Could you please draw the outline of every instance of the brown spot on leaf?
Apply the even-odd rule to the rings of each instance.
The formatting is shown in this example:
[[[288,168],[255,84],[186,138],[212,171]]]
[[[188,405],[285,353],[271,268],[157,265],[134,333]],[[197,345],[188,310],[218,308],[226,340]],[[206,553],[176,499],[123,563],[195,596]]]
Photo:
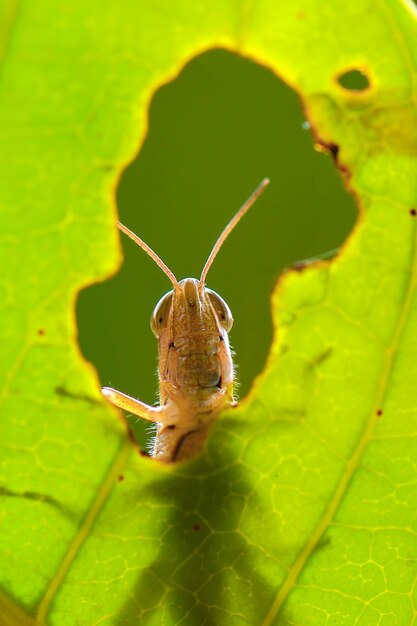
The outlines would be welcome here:
[[[333,347],[329,346],[322,352],[315,357],[313,363],[314,366],[317,366],[321,364],[325,361],[332,355],[333,351]]]
[[[335,160],[337,159],[340,147],[335,143],[330,142],[328,145],[328,149],[331,154]]]
[[[315,146],[316,150],[329,153],[332,157],[335,164],[338,168],[341,173],[349,180],[351,174],[349,168],[345,164],[341,163],[339,156],[340,146],[332,141],[327,142],[322,139],[315,132],[316,136],[316,142]]]

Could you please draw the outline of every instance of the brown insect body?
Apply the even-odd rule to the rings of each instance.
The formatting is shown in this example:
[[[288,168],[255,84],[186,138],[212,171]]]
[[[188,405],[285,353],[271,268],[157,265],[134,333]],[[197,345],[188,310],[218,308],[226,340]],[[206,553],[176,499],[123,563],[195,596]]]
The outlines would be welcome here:
[[[162,297],[156,306],[151,319],[151,327],[158,340],[160,405],[153,407],[112,388],[103,387],[103,394],[115,405],[156,424],[156,435],[152,453],[153,457],[164,463],[188,459],[194,456],[202,449],[212,422],[223,408],[234,405],[233,391],[234,371],[228,337],[233,321],[229,307],[217,293],[205,287],[205,278],[213,260],[227,236],[260,194],[270,180],[264,179],[226,227],[217,241],[203,269],[200,279],[187,278],[179,282],[171,271],[148,245],[119,222],[118,227],[151,256],[171,280],[173,289]]]
[[[221,318],[229,313],[227,321],[230,326],[233,320],[226,304],[224,313],[216,304],[220,303],[219,296],[210,290],[201,288],[200,282],[193,278],[187,278],[180,282],[178,287],[164,297],[156,307],[153,321],[163,326],[159,336],[159,370],[160,404],[166,408],[173,420],[173,425],[158,424],[154,452],[154,456],[161,460],[182,460],[194,455],[204,442],[208,427],[221,409],[234,403],[233,393],[234,370],[229,344],[228,333]]]

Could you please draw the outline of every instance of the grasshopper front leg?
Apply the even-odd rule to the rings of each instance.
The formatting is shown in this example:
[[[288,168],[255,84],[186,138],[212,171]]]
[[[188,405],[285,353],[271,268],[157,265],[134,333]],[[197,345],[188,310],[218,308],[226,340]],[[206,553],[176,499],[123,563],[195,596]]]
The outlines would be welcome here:
[[[173,424],[177,421],[173,417],[172,412],[165,406],[151,406],[139,400],[110,387],[102,387],[102,392],[109,401],[118,408],[122,409],[153,423],[159,423],[167,426]]]

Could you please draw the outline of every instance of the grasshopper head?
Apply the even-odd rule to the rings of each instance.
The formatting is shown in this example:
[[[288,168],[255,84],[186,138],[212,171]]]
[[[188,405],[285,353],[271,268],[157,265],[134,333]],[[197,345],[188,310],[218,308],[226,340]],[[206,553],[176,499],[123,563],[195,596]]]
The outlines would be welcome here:
[[[228,333],[233,326],[233,317],[227,304],[221,296],[214,291],[206,287],[202,289],[198,280],[193,278],[186,278],[179,282],[177,287],[164,295],[156,305],[151,318],[151,330],[158,339],[167,327],[174,322],[178,330],[176,334],[180,336],[186,333],[215,331],[215,327]]]

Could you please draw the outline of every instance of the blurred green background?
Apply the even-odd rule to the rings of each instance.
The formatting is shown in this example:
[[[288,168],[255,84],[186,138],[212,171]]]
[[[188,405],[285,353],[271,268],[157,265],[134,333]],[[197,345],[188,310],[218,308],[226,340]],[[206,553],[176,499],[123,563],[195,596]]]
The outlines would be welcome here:
[[[140,153],[124,173],[117,192],[120,220],[147,242],[170,267],[178,279],[190,276],[199,277],[203,265],[216,239],[230,218],[263,178],[269,176],[271,184],[225,243],[210,271],[207,284],[227,301],[236,320],[230,338],[236,353],[240,398],[247,393],[255,376],[263,370],[272,336],[270,293],[280,272],[297,261],[318,256],[340,246],[352,228],[356,217],[356,208],[329,156],[316,150],[297,95],[267,69],[223,50],[212,50],[192,60],[174,81],[160,88],[151,102],[148,135]],[[110,385],[152,404],[156,401],[157,381],[157,345],[149,326],[150,316],[157,301],[171,287],[168,279],[150,258],[122,234],[125,263],[116,277],[81,292],[78,303],[79,338],[83,353],[96,367],[103,385]],[[136,424],[135,431],[142,444],[149,428]]]

